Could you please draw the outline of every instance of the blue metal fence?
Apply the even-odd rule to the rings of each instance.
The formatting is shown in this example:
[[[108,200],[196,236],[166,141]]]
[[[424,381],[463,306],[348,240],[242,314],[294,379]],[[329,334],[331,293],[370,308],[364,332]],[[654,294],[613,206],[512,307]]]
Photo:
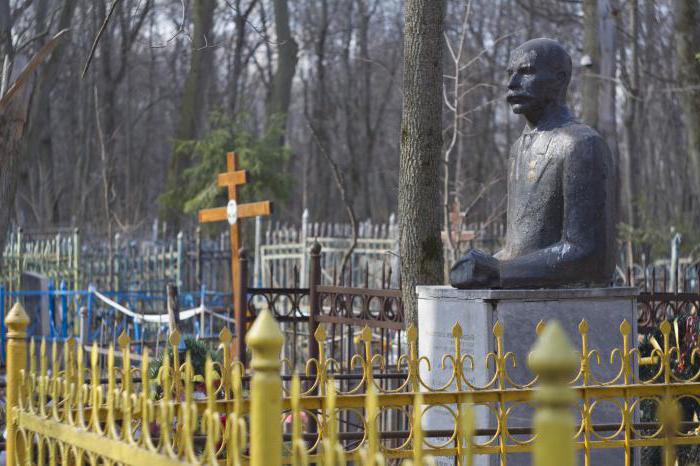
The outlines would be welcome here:
[[[43,338],[49,341],[64,341],[71,337],[80,338],[80,308],[86,307],[86,322],[83,343],[88,344],[96,341],[103,345],[114,344],[121,333],[126,330],[135,345],[135,351],[139,351],[151,339],[167,335],[167,323],[144,322],[124,314],[118,309],[102,301],[97,295],[98,290],[93,286],[86,290],[69,290],[65,281],[61,281],[57,287],[51,280],[46,290],[32,290],[8,291],[4,286],[0,286],[0,360],[4,365],[6,336],[4,320],[7,309],[16,302],[22,302],[34,320],[34,325],[29,328],[30,337]],[[140,315],[166,314],[166,295],[136,291],[100,291],[99,294]],[[217,310],[223,315],[228,313],[232,302],[230,293],[210,291],[203,287],[199,290],[180,292],[179,297],[180,309],[187,309],[203,307],[213,311]],[[202,317],[190,319],[182,323],[183,333],[206,337],[213,337],[225,326],[230,326],[230,321]],[[43,305],[48,307],[48,334],[42,335],[39,312],[42,298],[48,300]]]

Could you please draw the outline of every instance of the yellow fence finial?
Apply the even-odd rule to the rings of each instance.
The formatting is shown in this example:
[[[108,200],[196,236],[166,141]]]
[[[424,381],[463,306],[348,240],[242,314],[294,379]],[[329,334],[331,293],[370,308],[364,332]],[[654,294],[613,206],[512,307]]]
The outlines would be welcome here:
[[[21,333],[22,337],[26,337],[26,330],[30,322],[30,319],[21,303],[15,303],[4,320],[8,330],[8,337],[12,338],[17,336]]]
[[[533,422],[536,437],[534,444],[532,465],[537,466],[575,466],[574,444],[575,420],[570,408],[576,398],[575,392],[567,385],[570,379],[580,366],[580,357],[574,349],[560,324],[552,320],[544,328],[528,358],[528,366],[539,378],[540,384],[534,395],[537,407]]]
[[[280,353],[281,348],[284,342],[284,337],[278,324],[269,310],[265,309],[260,313],[247,333],[245,338],[247,346],[254,350],[253,360],[251,360],[251,367],[254,369],[275,369],[279,370],[281,366]]]
[[[280,466],[282,459],[282,430],[279,420],[282,409],[282,380],[279,372],[281,367],[280,353],[284,338],[279,326],[268,309],[261,312],[246,335],[246,342],[252,351],[251,366],[253,373],[250,384],[251,401],[250,406],[251,437],[250,444],[250,466]]]
[[[15,420],[15,410],[18,406],[21,372],[26,369],[27,351],[26,339],[27,335],[26,330],[30,322],[29,317],[21,304],[17,302],[4,320],[7,327],[7,358],[6,362],[7,376],[6,409],[6,427],[7,431],[6,456],[7,466],[13,466],[25,463],[20,452],[24,450],[17,442],[17,426]]]
[[[320,340],[318,356],[307,363],[308,387],[295,375],[287,397],[283,391],[280,353],[283,334],[269,311],[262,311],[247,335],[252,353],[251,375],[231,353],[207,357],[204,373],[195,375],[191,353],[167,346],[157,374],[153,373],[147,346],[141,355],[139,383],[126,331],[118,339],[123,361],[120,367],[116,347],[84,349],[69,339],[64,347],[38,339],[25,340],[29,320],[19,305],[8,316],[8,464],[122,464],[126,466],[241,465],[264,466],[296,465],[345,466],[346,458],[358,465],[377,466],[407,460],[404,466],[432,466],[431,458],[451,457],[457,466],[471,466],[475,455],[497,455],[503,465],[515,454],[533,454],[533,466],[573,466],[578,454],[582,465],[592,465],[591,452],[624,447],[625,465],[630,466],[637,448],[661,446],[663,466],[675,465],[678,445],[700,444],[700,435],[683,424],[680,400],[700,391],[700,373],[689,376],[678,372],[674,361],[678,351],[671,324],[666,323],[652,354],[658,367],[651,378],[636,382],[634,358],[639,357],[633,321],[620,324],[621,347],[599,357],[608,357],[616,373],[602,381],[591,374],[589,364],[598,362],[598,352],[587,339],[597,330],[584,321],[568,335],[581,339],[575,351],[559,323],[538,324],[538,340],[527,360],[536,377],[525,385],[514,384],[507,371],[516,356],[507,350],[503,324],[494,325],[495,347],[482,366],[493,371],[490,381],[476,385],[471,376],[478,368],[458,325],[454,329],[454,350],[442,358],[440,371],[448,375],[435,387],[421,379],[417,369],[422,360],[430,373],[430,361],[418,353],[415,327],[407,328],[407,353],[394,360],[377,351],[368,328],[349,367],[357,369],[356,382],[345,380],[343,365],[324,353],[324,325],[317,326],[316,337]],[[598,400],[615,399],[621,415],[611,435],[591,422]],[[423,431],[422,417],[436,408],[449,412],[452,434]],[[635,414],[645,400],[655,403],[655,433],[634,424]],[[519,405],[536,407],[534,419],[521,434],[509,427]],[[345,423],[357,419],[365,412],[364,433],[339,431]],[[497,423],[477,429],[475,413],[483,412]],[[292,418],[291,445],[283,445],[283,426]],[[232,336],[227,329],[219,338],[226,352]],[[580,422],[571,408],[577,398]],[[396,386],[383,377],[400,376]],[[443,429],[427,418],[424,426]],[[332,378],[339,369],[341,375],[337,384]],[[367,375],[372,368],[382,377]],[[206,393],[195,382],[204,381]],[[395,365],[397,374],[384,366]],[[27,363],[27,346],[32,355]]]

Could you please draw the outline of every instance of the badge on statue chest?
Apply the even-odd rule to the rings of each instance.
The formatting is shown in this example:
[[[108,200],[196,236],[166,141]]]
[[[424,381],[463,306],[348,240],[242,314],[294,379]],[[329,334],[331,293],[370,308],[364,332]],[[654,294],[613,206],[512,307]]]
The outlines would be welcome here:
[[[534,159],[529,161],[528,168],[528,172],[527,176],[528,182],[533,182],[536,180],[537,176],[536,167],[537,169],[537,161],[538,160]]]
[[[237,204],[235,200],[229,200],[229,201],[226,208],[227,218],[229,224],[232,225],[236,224],[238,216],[237,208]]]

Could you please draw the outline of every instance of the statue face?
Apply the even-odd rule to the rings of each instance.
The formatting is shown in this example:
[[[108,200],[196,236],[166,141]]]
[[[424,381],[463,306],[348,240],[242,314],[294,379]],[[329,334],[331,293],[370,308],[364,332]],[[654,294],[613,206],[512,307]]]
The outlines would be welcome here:
[[[509,77],[508,90],[506,100],[511,106],[513,113],[522,114],[531,121],[537,121],[549,104],[558,100],[561,93],[562,81],[561,73],[554,72],[544,59],[543,53],[539,53],[536,48],[522,47],[515,50],[511,55],[507,72]]]

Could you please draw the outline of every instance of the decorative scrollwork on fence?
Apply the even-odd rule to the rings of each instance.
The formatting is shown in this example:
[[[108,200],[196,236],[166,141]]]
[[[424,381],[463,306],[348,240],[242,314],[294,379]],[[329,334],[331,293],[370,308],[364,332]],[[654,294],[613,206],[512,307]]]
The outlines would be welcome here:
[[[319,356],[308,360],[303,380],[296,374],[286,388],[288,395],[283,396],[279,352],[283,339],[278,327],[272,335],[256,332],[251,375],[232,356],[232,334],[225,328],[220,335],[220,354],[215,361],[208,357],[201,370],[195,367],[191,355],[165,351],[158,371],[151,371],[151,358],[146,350],[140,357],[139,367],[133,367],[129,337],[121,335],[119,352],[110,346],[104,353],[94,344],[87,353],[71,339],[64,346],[31,343],[27,359],[25,337],[17,328],[15,306],[9,318],[8,377],[10,420],[8,433],[14,464],[94,464],[155,465],[256,464],[250,456],[257,442],[267,441],[254,431],[283,436],[281,462],[300,466],[316,462],[329,465],[353,461],[379,465],[393,458],[412,458],[415,465],[426,464],[426,457],[454,456],[464,465],[471,454],[506,454],[533,451],[537,439],[530,420],[537,405],[538,386],[558,379],[578,402],[570,436],[588,458],[597,449],[620,448],[629,459],[633,448],[662,446],[671,458],[676,445],[700,444],[696,423],[682,419],[677,406],[687,402],[700,403],[700,373],[678,374],[672,362],[677,351],[670,322],[660,324],[661,338],[649,356],[653,370],[643,379],[635,371],[643,355],[633,345],[632,325],[624,321],[619,327],[619,346],[607,355],[590,346],[588,323],[579,324],[579,339],[569,358],[575,370],[561,370],[556,349],[544,352],[552,361],[539,364],[538,373],[525,383],[514,383],[511,372],[516,357],[508,351],[501,323],[493,327],[494,350],[479,361],[461,347],[462,330],[458,324],[453,327],[454,350],[439,361],[428,361],[418,354],[416,328],[407,328],[405,352],[392,367],[376,349],[369,326],[360,333],[361,351],[352,358],[352,368],[361,375],[352,384],[341,384],[336,361],[325,352],[326,327],[319,325],[315,337],[319,343]],[[269,418],[277,420],[253,429],[255,409],[264,411],[275,397],[283,397]],[[450,372],[447,382],[433,386],[426,375],[439,368]],[[480,367],[491,372],[487,382],[480,385],[470,382],[470,372]],[[593,369],[607,361],[616,369],[611,377],[603,381]],[[397,384],[386,386],[380,375],[387,373],[402,375]],[[180,335],[176,332],[168,338],[173,348],[179,347]],[[539,324],[536,331],[544,336],[550,324]],[[639,421],[639,412],[652,413],[651,420]],[[269,326],[276,326],[268,311],[263,311]],[[607,415],[606,426],[597,420]]]
[[[669,320],[673,320],[679,317],[698,316],[700,313],[700,293],[692,293],[642,292],[637,299],[638,310],[639,314],[638,322],[640,334],[649,334],[655,331],[663,321]]]
[[[397,330],[405,329],[403,305],[400,290],[371,290],[359,288],[355,288],[328,286],[318,286],[319,300],[321,304],[316,318],[319,322],[354,325],[366,325],[376,328],[383,328]]]

